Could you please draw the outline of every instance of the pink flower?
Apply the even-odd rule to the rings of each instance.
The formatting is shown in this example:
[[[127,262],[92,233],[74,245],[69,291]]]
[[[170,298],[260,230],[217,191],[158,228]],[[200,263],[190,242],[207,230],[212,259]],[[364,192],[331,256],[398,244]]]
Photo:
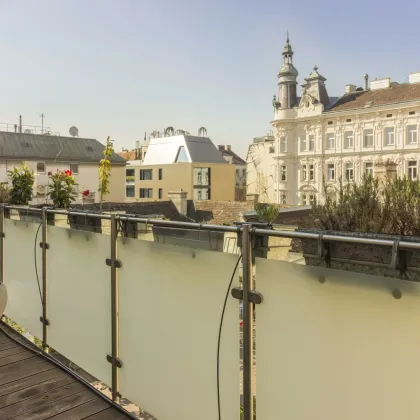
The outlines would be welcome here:
[[[52,176],[52,171],[49,171],[48,174],[48,176]]]

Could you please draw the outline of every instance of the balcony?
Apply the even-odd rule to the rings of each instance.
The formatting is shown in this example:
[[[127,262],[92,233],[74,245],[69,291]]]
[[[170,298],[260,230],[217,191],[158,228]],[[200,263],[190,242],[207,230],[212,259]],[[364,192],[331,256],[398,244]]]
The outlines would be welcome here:
[[[39,419],[95,419],[134,417],[131,413],[118,411],[116,417],[84,413],[91,406],[114,411],[118,402],[129,400],[139,408],[141,419],[149,413],[159,420],[181,419],[190,420],[238,419],[242,404],[243,420],[252,420],[253,396],[257,392],[257,419],[285,418],[310,419],[365,418],[387,420],[420,418],[420,407],[417,403],[420,337],[417,332],[420,315],[420,283],[397,278],[401,270],[397,263],[407,249],[419,253],[420,243],[367,238],[269,229],[256,225],[223,226],[161,220],[114,214],[90,214],[48,209],[25,211],[18,207],[6,206],[0,212],[0,279],[7,289],[8,299],[5,315],[27,331],[23,337],[0,323],[6,337],[0,330],[0,418]],[[383,273],[377,262],[373,263],[376,275],[330,268],[339,262],[330,258],[329,247],[340,241],[381,247],[387,250],[389,271]],[[283,252],[281,261],[262,258],[266,237],[312,240],[312,266],[305,265],[301,259],[290,260]],[[222,251],[225,247],[203,249],[193,244],[206,232],[217,232],[235,239],[240,245],[239,253]],[[59,225],[54,221],[57,216],[99,219],[103,223],[101,233]],[[66,359],[78,367],[71,372],[60,372],[61,380],[75,381],[70,385],[48,385],[59,360]],[[188,231],[189,247],[161,240],[165,230]],[[159,228],[159,238],[128,234],[129,223],[148,227]],[[40,355],[31,357],[28,340],[28,334],[41,346]],[[35,398],[23,391],[44,378]],[[94,383],[106,394],[101,396],[88,387]],[[364,262],[358,262],[363,270],[370,264],[364,252]],[[253,339],[254,311],[258,333]],[[79,382],[84,372],[90,379]],[[66,405],[67,400],[76,401],[75,405]]]
[[[134,185],[135,183],[135,176],[133,175],[131,176],[126,176],[126,185]]]

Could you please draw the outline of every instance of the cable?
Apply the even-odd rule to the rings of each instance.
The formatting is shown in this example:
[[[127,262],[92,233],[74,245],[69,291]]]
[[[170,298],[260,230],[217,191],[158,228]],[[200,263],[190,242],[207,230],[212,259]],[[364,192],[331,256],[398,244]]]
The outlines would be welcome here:
[[[38,274],[37,261],[36,255],[37,245],[37,240],[39,231],[43,223],[40,223],[35,236],[34,251],[34,257],[35,271],[38,285],[41,302],[42,306],[43,304],[43,300],[40,283]]]
[[[0,326],[0,331],[6,335],[9,339],[40,357],[42,357],[46,359],[67,373],[80,382],[105,401],[109,404],[125,414],[126,415],[134,420],[138,420],[138,418],[132,413],[126,410],[121,406],[113,401],[108,397],[92,385],[86,380],[82,377],[59,361],[54,358],[47,353],[41,350],[35,349],[32,347],[23,343],[4,330],[4,328]],[[6,325],[2,319],[1,316],[0,323]],[[8,325],[7,328],[11,328]],[[23,337],[26,341],[28,340]]]
[[[242,252],[237,261],[229,283],[224,302],[220,321],[218,338],[217,353],[217,391],[218,413],[218,419],[221,420],[220,392],[220,377],[219,373],[220,357],[220,350],[221,336],[224,317],[227,301],[229,294],[239,263],[242,258]]]

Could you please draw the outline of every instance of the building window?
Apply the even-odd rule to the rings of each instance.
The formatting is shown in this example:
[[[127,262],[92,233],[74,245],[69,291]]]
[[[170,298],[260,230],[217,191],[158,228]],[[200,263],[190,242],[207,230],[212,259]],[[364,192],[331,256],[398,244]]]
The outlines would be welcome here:
[[[333,164],[328,164],[327,169],[327,180],[330,181],[334,181],[335,179],[335,165]]]
[[[410,110],[409,115],[415,115],[415,111],[411,111]]]
[[[150,188],[140,188],[140,198],[153,198],[153,190]]]
[[[286,153],[287,151],[287,137],[283,136],[280,139],[280,152],[282,153]]]
[[[210,185],[210,168],[194,168],[194,185],[200,185],[198,186],[206,185]]]
[[[134,198],[135,196],[135,187],[133,186],[126,186],[126,197],[130,198]]]
[[[130,177],[135,176],[135,170],[133,169],[126,169],[126,177]]]
[[[312,181],[315,179],[315,172],[314,165],[312,164],[310,165],[309,166],[309,180]]]
[[[351,122],[353,120],[349,119],[346,119],[346,122]]]
[[[285,165],[284,165],[282,166],[281,167],[281,181],[286,181],[287,179],[287,169]]]
[[[210,198],[210,188],[195,188],[194,191],[194,199],[199,200],[209,200]]]
[[[158,173],[158,179],[161,180],[163,179],[163,169],[161,168],[159,168]]]
[[[152,180],[153,169],[141,169],[140,172],[140,180]]]
[[[328,121],[328,125],[332,125],[333,123],[333,121]]]
[[[314,205],[315,203],[315,195],[313,194],[306,194],[306,193],[301,195],[301,204],[304,205]]]
[[[36,171],[38,173],[44,173],[46,172],[45,167],[45,162],[37,162]]]
[[[416,179],[417,179],[417,161],[408,161],[408,177],[413,180]]]
[[[354,142],[353,131],[345,131],[344,134],[344,148],[353,148],[354,146]]]
[[[365,165],[365,172],[366,176],[373,176],[373,162],[366,162]]]
[[[302,170],[302,178],[305,182],[307,179],[307,166],[305,165],[303,165]]]
[[[161,188],[159,188],[158,193],[158,198],[161,199],[162,199],[163,195],[163,189]]]
[[[354,170],[353,163],[346,163],[345,168],[345,176],[347,181],[352,181],[354,178]]]
[[[275,153],[275,149],[274,146],[270,146],[269,148],[269,152],[270,154],[274,154]]]
[[[390,145],[394,145],[395,143],[395,131],[394,127],[386,127],[384,131],[384,144],[388,146]]]
[[[74,174],[78,174],[79,173],[78,168],[78,164],[70,164],[70,169],[69,167],[70,171]]]
[[[307,145],[306,136],[302,136],[301,138],[300,136],[300,151],[303,152],[307,151]]]
[[[373,129],[365,129],[363,135],[363,147],[373,147]]]
[[[303,165],[302,172],[302,177],[304,181],[310,180],[308,181],[313,181],[315,177],[315,169],[313,164],[309,164],[311,165]]]
[[[408,125],[407,128],[407,144],[417,144],[418,142],[418,134],[417,125]]]
[[[315,136],[313,135],[309,135],[309,149],[310,151],[314,151],[315,149]]]
[[[387,114],[386,117],[388,118],[392,117],[392,114]]]
[[[335,138],[334,133],[327,133],[326,136],[326,148],[329,149],[334,149],[335,147]]]
[[[282,193],[281,196],[281,204],[287,204],[287,197],[286,193]]]
[[[307,201],[307,196],[306,194],[302,194],[301,197],[301,203],[302,205],[306,205]]]

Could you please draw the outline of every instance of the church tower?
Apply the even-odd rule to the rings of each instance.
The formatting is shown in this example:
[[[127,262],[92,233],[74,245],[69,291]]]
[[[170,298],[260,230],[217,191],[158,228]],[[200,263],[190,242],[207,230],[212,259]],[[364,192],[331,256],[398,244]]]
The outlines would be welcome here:
[[[283,64],[278,74],[278,98],[277,107],[281,109],[297,107],[297,80],[298,72],[293,65],[293,51],[289,40],[289,36],[287,33],[287,38],[282,55],[283,55]]]

